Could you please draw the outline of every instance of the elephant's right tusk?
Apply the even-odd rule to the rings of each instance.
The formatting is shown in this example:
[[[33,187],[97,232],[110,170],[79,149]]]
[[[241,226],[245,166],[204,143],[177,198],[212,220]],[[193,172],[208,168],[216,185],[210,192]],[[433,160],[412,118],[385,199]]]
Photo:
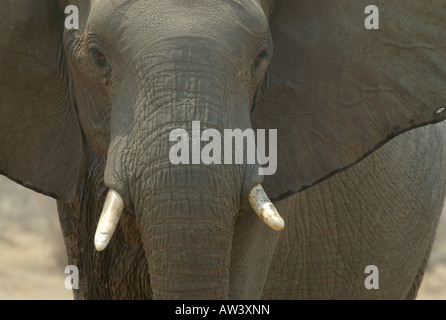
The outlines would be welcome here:
[[[250,192],[248,198],[251,205],[254,210],[261,219],[270,227],[275,230],[282,230],[284,227],[284,221],[277,211],[275,207],[270,200],[266,194],[262,186],[258,183]]]
[[[101,251],[105,249],[108,245],[114,233],[124,208],[124,203],[120,195],[114,190],[110,189],[107,195],[103,209],[97,228],[95,236],[95,246],[97,251]]]

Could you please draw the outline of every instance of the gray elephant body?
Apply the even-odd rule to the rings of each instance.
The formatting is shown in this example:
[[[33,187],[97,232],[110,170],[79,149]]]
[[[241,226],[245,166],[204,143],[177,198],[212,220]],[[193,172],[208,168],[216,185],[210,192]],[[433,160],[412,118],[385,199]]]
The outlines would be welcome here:
[[[277,204],[278,211],[293,213],[287,222],[288,227],[280,237],[262,296],[269,299],[415,299],[421,283],[434,240],[446,193],[446,151],[445,147],[446,127],[443,123],[438,125],[417,129],[397,137],[370,156],[349,169],[307,190]],[[369,274],[364,272],[368,265],[377,266],[379,273],[379,289],[366,289],[365,281]]]
[[[275,203],[286,220],[287,228],[279,233],[272,231],[260,222],[251,211],[245,213],[245,222],[240,228],[258,228],[258,232],[241,232],[240,238],[250,238],[238,242],[251,241],[259,245],[255,248],[234,245],[234,254],[243,258],[243,279],[237,279],[238,286],[231,287],[230,297],[236,299],[410,299],[415,298],[425,270],[441,213],[446,192],[446,147],[444,140],[446,133],[446,125],[442,124],[417,129],[399,136],[356,165],[305,191]],[[149,272],[134,215],[123,216],[107,256],[95,252],[92,241],[105,195],[101,170],[95,170],[84,187],[83,198],[75,205],[59,204],[59,211],[70,263],[80,267],[80,290],[74,290],[75,297],[81,299],[151,299]],[[379,271],[379,290],[365,288],[365,268],[369,265],[376,265]],[[105,165],[105,159],[95,155],[93,161],[99,162],[95,168]],[[81,212],[91,212],[88,217]]]
[[[80,288],[74,291],[76,298],[92,299],[363,298],[414,298],[428,257],[445,194],[444,125],[409,131],[446,120],[445,24],[446,6],[438,0],[428,6],[417,0],[375,0],[382,15],[380,30],[367,30],[364,25],[366,1],[228,0],[199,1],[155,0],[86,1],[82,0],[4,0],[0,8],[0,173],[25,186],[56,199],[70,264],[79,267]],[[194,122],[199,121],[203,132],[277,130],[277,171],[271,175],[260,175],[263,161],[245,144],[240,153],[257,161],[230,161],[175,163],[170,157],[175,140],[171,136],[176,130],[193,135]],[[107,248],[94,246],[95,232],[109,188],[124,209],[116,231],[99,229],[98,235],[111,241]],[[252,196],[262,185],[264,189],[256,209],[268,221],[273,210],[267,196],[273,200],[285,221],[285,231],[271,231],[254,213]],[[366,290],[364,270],[371,264],[379,268],[379,290]],[[79,11],[79,29],[64,28],[65,10],[69,5]],[[207,139],[188,141],[193,146]],[[115,210],[116,222],[122,210]]]

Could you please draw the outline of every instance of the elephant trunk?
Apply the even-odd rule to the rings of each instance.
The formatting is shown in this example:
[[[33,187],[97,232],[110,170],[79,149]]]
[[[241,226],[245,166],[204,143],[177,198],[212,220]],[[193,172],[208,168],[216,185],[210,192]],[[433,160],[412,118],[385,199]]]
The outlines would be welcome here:
[[[203,164],[198,153],[199,162],[194,162],[193,139],[193,121],[200,121],[201,132],[207,129],[214,129],[219,132],[223,132],[225,128],[237,127],[230,118],[222,115],[222,110],[228,109],[227,105],[234,106],[235,102],[218,100],[225,94],[216,90],[225,87],[215,76],[204,76],[202,69],[199,75],[195,74],[174,72],[174,76],[169,75],[169,71],[163,70],[160,78],[155,76],[148,79],[145,87],[154,88],[152,93],[144,92],[141,99],[133,133],[126,145],[130,147],[133,161],[122,166],[128,170],[127,177],[129,193],[131,198],[148,264],[153,299],[227,299],[229,294],[230,260],[235,219],[240,206],[240,198],[245,178],[245,165]],[[171,141],[171,133],[179,129],[189,134],[186,148],[174,154],[188,155],[188,163],[176,163],[171,160],[172,149],[178,141]],[[175,81],[170,89],[156,87],[156,83],[165,83],[171,79]],[[175,65],[178,70],[191,68],[190,64],[183,67]],[[205,143],[198,140],[199,151]]]
[[[180,192],[175,188],[168,188],[158,195],[152,197],[149,201],[148,209],[142,209],[139,224],[142,235],[142,240],[148,261],[152,290],[154,299],[227,299],[229,288],[230,256],[233,234],[234,212],[225,204],[223,199],[218,199],[218,190],[207,190],[216,194],[200,195],[204,192],[201,186],[191,186]]]
[[[154,52],[143,59],[137,69],[143,77],[134,87],[121,90],[126,93],[137,92],[132,108],[127,106],[127,114],[112,114],[111,130],[112,134],[105,176],[106,185],[124,196],[123,202],[134,210],[148,264],[152,291],[154,299],[227,299],[229,294],[230,260],[235,219],[244,198],[248,198],[245,188],[250,190],[260,182],[258,175],[252,175],[258,165],[251,165],[219,162],[210,164],[192,160],[201,158],[193,149],[177,151],[182,153],[187,152],[186,163],[173,163],[170,157],[175,141],[170,140],[172,131],[180,129],[190,135],[185,148],[196,146],[201,151],[205,140],[192,138],[194,121],[200,121],[201,131],[212,129],[221,133],[228,128],[244,130],[250,126],[249,94],[234,80],[241,75],[232,65],[214,67],[219,53],[202,46],[197,54],[196,47],[187,42],[178,51],[170,48],[173,55],[172,60],[166,60],[166,55]],[[264,198],[259,202],[254,198],[249,200],[259,207],[257,211],[266,222],[275,215]],[[119,94],[114,103],[119,104]],[[223,146],[218,146],[222,155]],[[206,64],[206,59],[214,61]],[[120,98],[128,103],[129,99]],[[220,61],[228,61],[223,57]]]
[[[243,166],[234,166],[197,164],[173,164],[168,157],[173,144],[167,135],[178,127],[183,127],[187,132],[191,132],[191,121],[182,120],[162,124],[161,132],[152,137],[145,130],[145,136],[137,139],[148,142],[147,146],[139,149],[138,159],[143,159],[148,165],[137,164],[138,168],[133,169],[136,174],[130,177],[131,193],[135,199],[135,208],[142,241],[148,262],[153,299],[227,299],[229,291],[230,253],[232,246],[234,220],[239,207],[240,195],[244,174]],[[184,100],[180,99],[180,105],[175,108],[184,108]],[[149,150],[157,150],[154,158]],[[203,111],[206,110],[206,106],[196,106]],[[203,112],[209,114],[210,110]],[[179,102],[175,100],[174,105]]]

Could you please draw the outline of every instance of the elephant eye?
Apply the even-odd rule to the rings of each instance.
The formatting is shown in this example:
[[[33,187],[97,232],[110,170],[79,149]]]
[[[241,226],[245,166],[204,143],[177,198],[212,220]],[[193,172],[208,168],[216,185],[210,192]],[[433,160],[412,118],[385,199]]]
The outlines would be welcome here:
[[[255,68],[259,67],[261,63],[268,60],[269,54],[268,50],[264,50],[259,54],[258,54],[254,60],[253,65]]]
[[[91,52],[92,56],[96,63],[99,67],[106,67],[107,65],[107,60],[104,54],[103,54],[99,51],[96,49],[92,49]]]
[[[250,81],[251,86],[256,87],[261,79],[263,77],[269,63],[270,57],[269,50],[265,49],[258,54],[257,54],[252,62],[251,69],[251,83]]]
[[[105,56],[101,55],[99,55],[98,58],[97,58],[100,63],[105,63],[106,61]]]
[[[260,52],[260,53],[256,55],[252,63],[251,67],[251,71],[253,78],[253,82],[256,82],[257,79],[263,75],[269,62],[270,58],[269,50],[265,49],[261,51]]]
[[[91,48],[90,51],[91,56],[98,70],[98,75],[102,78],[101,82],[102,81],[107,84],[109,81],[109,79],[111,71],[111,67],[107,60],[106,56],[102,52],[95,48]]]

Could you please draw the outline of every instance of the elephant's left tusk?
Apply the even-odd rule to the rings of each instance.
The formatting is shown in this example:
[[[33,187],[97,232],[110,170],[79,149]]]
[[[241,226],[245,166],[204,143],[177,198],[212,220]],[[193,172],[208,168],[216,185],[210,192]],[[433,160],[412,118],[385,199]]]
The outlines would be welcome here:
[[[251,205],[254,210],[261,219],[270,227],[274,230],[282,230],[284,227],[284,221],[277,211],[275,207],[270,200],[266,194],[262,186],[258,183],[250,192],[248,198]]]
[[[107,195],[103,209],[97,228],[95,236],[95,246],[97,251],[101,251],[105,249],[108,245],[114,233],[124,208],[124,203],[120,195],[114,190],[110,189]]]

